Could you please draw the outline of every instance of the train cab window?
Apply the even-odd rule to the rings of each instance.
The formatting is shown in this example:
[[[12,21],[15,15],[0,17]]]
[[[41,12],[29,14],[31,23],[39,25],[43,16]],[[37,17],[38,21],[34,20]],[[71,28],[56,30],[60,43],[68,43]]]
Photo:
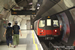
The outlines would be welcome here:
[[[39,27],[44,27],[45,25],[45,20],[40,20],[39,25]]]
[[[51,26],[51,19],[47,19],[47,26]]]
[[[58,20],[53,20],[53,25],[54,27],[58,27],[59,25],[58,24]]]

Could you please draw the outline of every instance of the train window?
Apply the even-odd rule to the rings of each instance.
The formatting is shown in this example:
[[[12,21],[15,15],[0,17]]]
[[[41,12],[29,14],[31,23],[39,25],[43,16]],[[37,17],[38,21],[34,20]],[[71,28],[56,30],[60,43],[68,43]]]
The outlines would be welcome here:
[[[58,27],[59,25],[58,24],[58,20],[53,20],[53,25],[54,27]]]
[[[39,25],[39,27],[44,27],[45,25],[45,20],[40,20]]]
[[[51,26],[51,19],[47,19],[47,26]]]

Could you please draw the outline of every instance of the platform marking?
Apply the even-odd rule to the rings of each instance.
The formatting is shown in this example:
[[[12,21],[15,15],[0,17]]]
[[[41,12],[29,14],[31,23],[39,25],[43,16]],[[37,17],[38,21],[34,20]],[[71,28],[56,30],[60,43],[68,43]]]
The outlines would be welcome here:
[[[37,38],[37,41],[40,46],[41,50],[43,50],[43,48],[36,34],[35,35],[36,37],[34,38]],[[35,31],[34,32],[35,34]]]
[[[32,30],[33,42],[33,43],[36,47],[36,50],[38,50],[38,48],[37,44],[35,44],[34,34]]]

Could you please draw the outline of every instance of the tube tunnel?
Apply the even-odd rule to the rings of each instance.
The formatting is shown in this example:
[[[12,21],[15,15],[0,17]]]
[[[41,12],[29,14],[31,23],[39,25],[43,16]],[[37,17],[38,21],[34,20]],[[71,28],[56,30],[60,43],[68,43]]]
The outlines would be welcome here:
[[[74,32],[75,28],[75,0],[6,0],[8,1],[4,0],[0,0],[0,50],[5,50],[3,49],[10,50],[75,50],[75,30]],[[12,40],[11,46],[10,47],[10,42],[6,39],[9,39],[10,37],[8,38],[7,38],[7,32],[5,33],[5,29],[7,31],[7,30],[8,26],[9,28],[8,23],[11,23],[12,31],[11,36],[12,37],[11,41]],[[19,26],[19,28],[17,28],[19,33],[15,34],[15,31],[13,31],[16,27],[13,26],[15,26],[15,22],[17,22],[17,26]],[[18,35],[19,40],[18,41],[17,38],[18,37],[14,35]],[[17,41],[19,42],[19,44],[17,45],[14,44],[18,42]],[[16,40],[13,39],[15,39],[16,37]],[[4,36],[5,35],[5,38]]]

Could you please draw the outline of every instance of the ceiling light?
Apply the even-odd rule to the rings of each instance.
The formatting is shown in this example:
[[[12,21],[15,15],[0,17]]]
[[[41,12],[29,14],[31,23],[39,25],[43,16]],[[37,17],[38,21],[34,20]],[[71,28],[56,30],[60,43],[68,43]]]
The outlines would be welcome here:
[[[36,8],[39,9],[39,7]]]
[[[32,8],[28,9],[31,10],[32,10]]]
[[[34,3],[29,3],[29,5],[32,5]]]
[[[40,6],[40,4],[37,4],[37,6]]]

